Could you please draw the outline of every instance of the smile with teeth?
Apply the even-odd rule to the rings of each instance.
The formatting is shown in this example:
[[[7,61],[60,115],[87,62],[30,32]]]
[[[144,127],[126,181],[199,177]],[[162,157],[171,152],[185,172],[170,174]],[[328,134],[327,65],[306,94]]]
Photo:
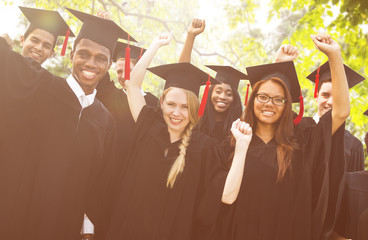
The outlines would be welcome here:
[[[32,55],[36,57],[41,57],[41,54],[34,51],[31,51]]]
[[[182,119],[180,119],[170,118],[171,122],[175,124],[178,124],[182,122]]]
[[[216,102],[218,107],[224,107],[228,104],[226,102]]]
[[[95,77],[96,76],[96,72],[89,71],[85,70],[83,70],[82,73],[83,73],[83,77],[88,78],[86,79],[91,79]]]
[[[264,111],[266,110],[262,111],[263,115],[267,116],[271,116],[275,115],[275,112],[269,111]]]

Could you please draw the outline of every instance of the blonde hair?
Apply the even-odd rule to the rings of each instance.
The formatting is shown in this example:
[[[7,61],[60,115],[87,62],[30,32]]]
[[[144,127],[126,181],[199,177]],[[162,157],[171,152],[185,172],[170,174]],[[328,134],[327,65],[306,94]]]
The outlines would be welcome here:
[[[181,143],[179,147],[180,150],[179,155],[173,164],[169,172],[167,180],[167,188],[173,188],[176,179],[179,174],[183,172],[185,164],[186,151],[189,144],[193,129],[199,120],[198,112],[199,108],[199,102],[197,96],[192,92],[188,90],[183,89],[185,92],[187,97],[188,107],[189,124],[185,128]],[[163,92],[162,98],[164,99],[166,95],[172,88],[168,88]]]

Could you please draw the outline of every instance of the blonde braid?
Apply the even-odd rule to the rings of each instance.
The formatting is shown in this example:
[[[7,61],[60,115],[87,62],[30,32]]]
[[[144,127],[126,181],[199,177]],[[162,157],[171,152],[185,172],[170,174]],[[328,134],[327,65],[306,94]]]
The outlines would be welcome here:
[[[186,130],[182,139],[182,141],[179,147],[180,150],[179,155],[173,164],[168,175],[167,182],[167,187],[172,189],[178,174],[183,172],[185,164],[185,157],[187,148],[189,144],[192,132],[194,125],[190,123]]]

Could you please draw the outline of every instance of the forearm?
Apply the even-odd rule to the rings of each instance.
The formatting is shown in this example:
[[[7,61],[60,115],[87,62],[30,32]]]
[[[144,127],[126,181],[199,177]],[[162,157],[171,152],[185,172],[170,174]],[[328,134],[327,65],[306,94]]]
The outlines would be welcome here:
[[[237,141],[235,147],[235,151],[232,164],[227,177],[225,183],[224,189],[222,197],[222,202],[228,204],[232,204],[236,199],[238,195],[240,188],[243,176],[244,170],[245,160],[249,144],[243,141]]]
[[[334,103],[333,104],[332,114],[333,124],[332,123],[333,130],[333,134],[349,115],[350,113],[350,109],[349,90],[345,72],[342,59],[341,52],[339,51],[335,51],[329,55],[329,61],[331,73],[332,85],[332,94]]]
[[[191,62],[191,54],[194,44],[195,38],[196,37],[188,33],[186,39],[181,53],[179,59],[178,63],[183,62]]]
[[[138,86],[140,89],[145,75],[146,74],[146,70],[149,66],[152,60],[160,47],[161,46],[154,41],[149,47],[138,62],[137,63],[133,69],[131,73],[131,79],[129,80],[132,86],[133,85]]]

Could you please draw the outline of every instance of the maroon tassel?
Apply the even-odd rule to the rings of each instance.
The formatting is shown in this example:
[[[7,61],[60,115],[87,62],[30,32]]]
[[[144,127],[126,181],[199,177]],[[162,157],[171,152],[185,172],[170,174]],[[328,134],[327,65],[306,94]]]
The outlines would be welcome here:
[[[206,105],[207,100],[208,96],[209,87],[211,83],[210,80],[210,76],[208,73],[208,80],[207,80],[205,89],[203,95],[199,110],[198,115],[200,117],[202,117],[203,116]]]
[[[317,70],[317,71],[316,77],[315,84],[314,98],[317,98],[318,92],[318,87],[320,75],[319,76],[320,66]]]
[[[247,104],[248,99],[249,89],[250,84],[248,82],[247,87],[246,95],[244,105],[245,107]]]
[[[142,57],[143,49],[144,48],[141,48],[140,54],[138,58],[139,61],[141,57]]]
[[[125,68],[124,79],[126,80],[130,80],[130,55],[129,38],[130,37],[128,34],[128,43],[126,48],[125,49],[126,53],[125,54]]]
[[[68,40],[70,33],[70,29],[69,27],[66,33],[63,45],[61,52],[61,56],[64,56],[65,55],[67,46]]]
[[[303,116],[304,112],[304,105],[303,98],[301,90],[300,89],[300,94],[299,99],[300,103],[300,107],[298,116],[295,118],[293,122],[294,122],[294,126],[295,125],[299,124]]]

